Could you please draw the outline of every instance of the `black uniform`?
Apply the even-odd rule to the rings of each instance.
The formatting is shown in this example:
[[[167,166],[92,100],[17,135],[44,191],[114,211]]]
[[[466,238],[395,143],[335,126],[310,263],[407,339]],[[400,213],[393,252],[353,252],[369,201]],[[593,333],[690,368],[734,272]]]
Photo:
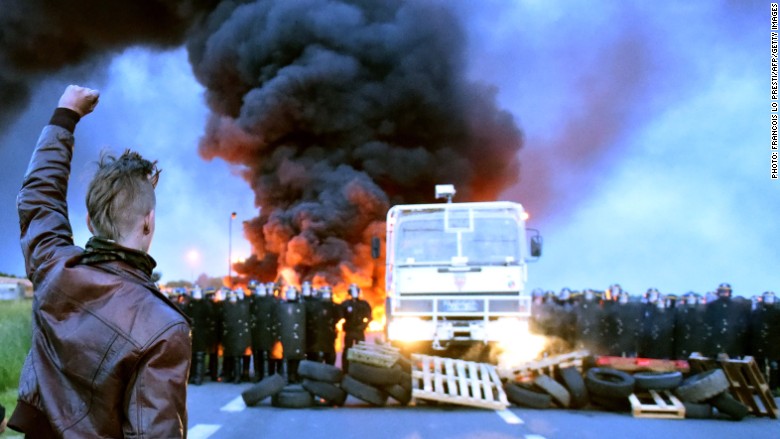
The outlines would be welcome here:
[[[647,303],[642,305],[642,312],[640,330],[638,340],[638,356],[643,358],[664,359],[670,359],[674,357],[674,328],[675,316],[672,309],[665,308],[662,303]]]
[[[199,385],[203,382],[205,371],[205,356],[210,348],[210,341],[209,332],[213,330],[212,303],[206,299],[197,299],[193,298],[188,303],[185,309],[186,314],[191,318],[191,327],[192,353],[193,357],[190,378],[190,383]]]
[[[603,331],[602,327],[604,316],[604,311],[599,302],[595,300],[586,299],[575,306],[574,313],[576,317],[575,328],[576,326],[577,347],[587,349],[594,355],[604,355],[606,350],[601,337]]]
[[[342,369],[348,372],[348,365],[347,354],[350,347],[355,345],[360,341],[365,341],[365,332],[369,323],[372,319],[372,310],[368,302],[359,298],[351,298],[341,303],[340,308],[340,312],[344,319],[343,329],[345,333],[344,340],[344,347],[342,353]]]
[[[269,376],[279,372],[279,360],[271,359],[271,353],[274,345],[278,338],[277,329],[278,324],[275,313],[278,299],[271,295],[260,296],[255,294],[251,296],[250,307],[250,327],[255,374],[255,380],[259,380],[263,378],[267,375]]]
[[[681,360],[686,360],[695,352],[703,354],[706,346],[707,329],[705,324],[704,315],[704,306],[699,304],[693,304],[681,303],[676,306],[675,311],[675,334],[674,338],[675,352],[675,358]]]
[[[283,351],[283,357],[286,362],[287,370],[287,377],[289,382],[297,382],[298,378],[297,371],[299,362],[306,358],[306,317],[305,304],[296,300],[292,301],[278,301],[276,314],[278,321],[278,332]]]
[[[641,310],[637,303],[626,303],[614,302],[609,308],[605,319],[607,334],[607,339],[609,342],[607,347],[608,355],[616,356],[635,357],[637,349],[637,340],[638,330],[640,322]]]
[[[226,380],[238,383],[244,380],[248,380],[248,368],[243,367],[242,360],[247,350],[251,345],[251,338],[249,330],[249,304],[247,300],[227,300],[222,304],[223,326],[223,357],[224,355],[223,367],[225,370]]]
[[[705,321],[709,331],[705,355],[715,359],[719,353],[724,353],[733,358],[743,356],[747,348],[747,343],[749,307],[728,297],[719,297],[718,299],[706,305],[705,314]]]
[[[316,321],[319,314],[322,303],[319,299],[311,295],[302,297],[305,310],[306,343],[305,352],[306,359],[313,361],[318,361],[318,353],[314,345],[318,325]]]
[[[315,354],[314,361],[323,362],[331,365],[335,364],[336,357],[335,344],[337,336],[337,332],[336,325],[341,318],[341,310],[339,306],[334,303],[329,299],[320,299],[318,305],[314,308],[316,313],[312,320],[313,328],[311,341],[307,336],[307,343],[310,341],[311,348]]]
[[[760,370],[768,379],[770,389],[777,389],[780,384],[779,378],[780,348],[780,309],[777,304],[759,303],[757,307],[753,312],[751,318],[751,353],[755,358]]]

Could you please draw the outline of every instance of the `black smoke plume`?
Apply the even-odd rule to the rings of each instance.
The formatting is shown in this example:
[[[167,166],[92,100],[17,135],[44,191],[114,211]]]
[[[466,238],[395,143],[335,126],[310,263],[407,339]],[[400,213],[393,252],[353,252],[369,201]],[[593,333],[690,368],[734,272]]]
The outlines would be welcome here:
[[[121,1],[87,0],[3,0],[0,6],[0,96],[0,129],[28,104],[31,88],[46,75],[87,62],[94,62],[114,54],[131,45],[165,48],[181,46],[188,30],[197,19],[216,5],[219,0],[143,0]]]
[[[497,107],[494,89],[465,79],[464,36],[460,24],[444,4],[424,1],[282,1],[222,2],[187,43],[195,75],[207,89],[207,102],[212,112],[198,151],[205,159],[221,158],[240,167],[256,195],[260,216],[246,223],[245,231],[253,246],[254,256],[236,268],[246,276],[271,281],[280,269],[293,268],[299,280],[325,281],[338,285],[348,281],[371,286],[384,267],[375,267],[369,256],[370,236],[384,236],[384,217],[391,203],[432,202],[435,183],[455,183],[460,201],[490,200],[518,179],[518,154],[523,138],[511,115]]]

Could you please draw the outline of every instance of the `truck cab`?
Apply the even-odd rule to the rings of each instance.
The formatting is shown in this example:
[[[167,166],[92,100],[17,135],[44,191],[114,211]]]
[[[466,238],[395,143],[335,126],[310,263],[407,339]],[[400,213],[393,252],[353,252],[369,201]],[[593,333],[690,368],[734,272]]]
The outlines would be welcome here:
[[[386,243],[387,340],[415,352],[428,349],[441,350],[457,345],[487,344],[504,340],[521,332],[527,333],[532,301],[524,289],[527,279],[527,261],[541,254],[541,238],[535,233],[528,250],[525,223],[527,216],[521,204],[506,201],[453,203],[454,188],[450,185],[438,185],[436,197],[447,197],[448,203],[405,205],[394,206],[388,211]]]

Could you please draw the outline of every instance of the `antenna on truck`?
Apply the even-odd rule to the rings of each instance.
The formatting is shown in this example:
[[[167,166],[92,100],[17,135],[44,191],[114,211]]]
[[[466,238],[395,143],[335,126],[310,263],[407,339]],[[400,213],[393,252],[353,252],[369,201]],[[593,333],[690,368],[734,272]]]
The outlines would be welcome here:
[[[456,192],[454,185],[450,184],[441,184],[439,185],[435,185],[435,199],[447,198],[447,203],[452,203],[452,199]]]

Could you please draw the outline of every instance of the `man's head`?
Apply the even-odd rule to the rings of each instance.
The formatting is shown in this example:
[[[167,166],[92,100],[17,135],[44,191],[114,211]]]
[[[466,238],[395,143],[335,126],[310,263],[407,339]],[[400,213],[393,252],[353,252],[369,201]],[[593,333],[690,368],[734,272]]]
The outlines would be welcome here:
[[[716,293],[719,298],[728,299],[730,299],[732,295],[732,289],[729,283],[721,283],[718,287]]]
[[[126,247],[148,252],[154,232],[154,214],[156,199],[154,191],[160,172],[155,162],[148,161],[135,152],[126,150],[119,158],[104,153],[98,164],[98,169],[89,186],[86,200],[88,215],[87,221],[89,229],[95,236],[112,240]]]

